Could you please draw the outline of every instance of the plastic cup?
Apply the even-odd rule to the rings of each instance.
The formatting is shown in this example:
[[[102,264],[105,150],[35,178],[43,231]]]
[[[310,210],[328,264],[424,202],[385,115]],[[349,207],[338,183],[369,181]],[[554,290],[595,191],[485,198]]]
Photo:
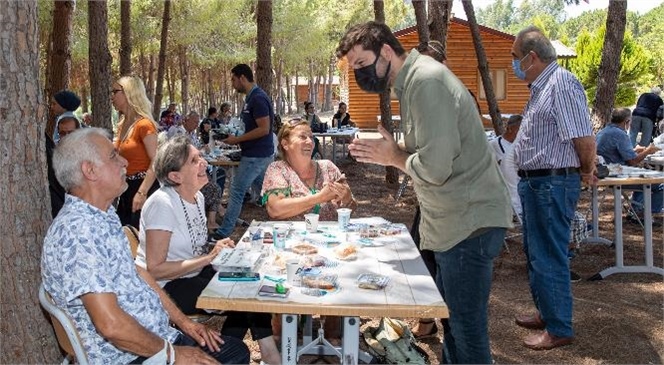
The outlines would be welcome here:
[[[290,259],[286,261],[286,266],[287,282],[292,285],[296,285],[297,272],[299,268],[300,264],[298,259]]]
[[[274,224],[273,229],[273,245],[276,250],[282,250],[285,248],[285,244],[286,238],[288,234],[289,229],[289,225],[285,224]]]
[[[263,245],[263,232],[262,228],[258,227],[249,227],[248,232],[249,230],[249,237],[251,245],[251,249],[254,250],[261,250]]]
[[[337,208],[338,218],[338,226],[339,230],[344,231],[346,231],[347,228],[350,220],[350,217],[352,210],[348,208],[339,208],[338,210]]]
[[[311,213],[304,215],[306,227],[307,232],[316,233],[317,231],[318,224],[319,218],[319,214]]]

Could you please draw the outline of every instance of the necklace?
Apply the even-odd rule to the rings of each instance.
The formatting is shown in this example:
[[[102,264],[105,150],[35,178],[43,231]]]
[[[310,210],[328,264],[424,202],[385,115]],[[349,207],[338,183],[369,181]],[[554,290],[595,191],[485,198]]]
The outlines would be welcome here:
[[[195,227],[200,227],[205,225],[204,217],[197,200],[196,197],[194,198],[196,209],[198,213],[199,222],[197,222],[195,217],[193,223],[191,222],[188,214],[188,210],[183,200],[178,193],[178,197],[181,203],[185,217],[189,235],[190,240],[192,244],[192,254],[196,257],[201,255],[205,252],[203,248],[207,239],[207,233],[203,230],[199,229],[195,231]]]

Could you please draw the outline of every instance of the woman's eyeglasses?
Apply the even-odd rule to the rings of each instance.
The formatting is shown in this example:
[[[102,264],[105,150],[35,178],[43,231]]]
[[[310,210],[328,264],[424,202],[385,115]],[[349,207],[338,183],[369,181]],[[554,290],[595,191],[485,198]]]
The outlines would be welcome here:
[[[292,126],[293,125],[295,125],[303,121],[304,119],[298,117],[290,119],[287,123]]]

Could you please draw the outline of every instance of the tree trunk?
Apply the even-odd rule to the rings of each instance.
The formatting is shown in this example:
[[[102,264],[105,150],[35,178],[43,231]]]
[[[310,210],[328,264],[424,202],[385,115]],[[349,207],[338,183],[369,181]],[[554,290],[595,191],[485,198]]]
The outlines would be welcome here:
[[[70,82],[71,60],[71,47],[73,22],[72,22],[75,3],[73,0],[67,0],[63,1],[54,1],[53,16],[52,40],[48,73],[48,83],[46,87],[48,100],[50,102],[54,94],[69,87]],[[54,127],[55,116],[50,111],[47,126],[47,135],[52,137]]]
[[[203,77],[205,88],[205,94],[208,106],[209,107],[215,105],[214,100],[214,92],[212,78],[211,74],[211,70],[212,69],[208,68],[207,69],[203,71]]]
[[[57,363],[62,357],[51,325],[40,306],[37,294],[40,281],[40,261],[43,239],[51,220],[47,181],[44,135],[47,113],[39,80],[39,57],[37,1],[5,1],[0,8],[0,40],[0,69],[2,73],[0,105],[3,131],[0,135],[0,144],[3,150],[0,162],[0,190],[1,198],[0,227],[0,285],[2,289],[0,311],[0,334],[0,363]]]
[[[111,74],[111,55],[108,46],[108,5],[106,1],[92,0],[88,0],[88,9],[89,45],[89,75],[92,105],[92,111],[96,122],[95,126],[106,128],[112,131],[111,115],[112,109],[109,94],[112,85]]]
[[[292,106],[292,99],[293,101],[292,95],[290,75],[286,75],[285,78],[286,88],[286,92],[287,108],[288,114],[292,114],[293,113]]]
[[[391,110],[390,97],[390,90],[387,90],[380,94],[381,125],[387,130],[391,132],[393,131]],[[385,170],[386,172],[385,179],[388,186],[397,186],[399,182],[398,168],[387,166]],[[374,6],[374,13],[376,22],[384,23],[385,21],[384,3],[380,0],[374,0],[373,4]]]
[[[603,128],[610,119],[614,103],[620,69],[620,61],[626,24],[626,17],[627,1],[610,1],[609,5],[606,23],[606,32],[604,42],[601,62],[598,70],[597,87],[595,96],[592,102],[593,105],[591,118],[593,123],[593,128],[596,132]]]
[[[175,102],[174,87],[174,78],[176,78],[172,75],[174,74],[173,62],[171,58],[170,57],[168,61],[167,59],[166,70],[165,80],[166,82],[166,87],[168,94],[168,100],[169,100],[168,104],[173,103]]]
[[[276,77],[276,82],[277,82],[276,86],[277,104],[277,115],[284,115],[284,103],[285,105],[282,89],[283,66],[284,61],[280,59],[278,62]]]
[[[187,46],[179,46],[178,49],[180,68],[181,91],[182,105],[182,115],[185,116],[189,111],[189,64],[187,56]]]
[[[295,71],[295,82],[294,97],[296,109],[296,113],[298,113],[299,115],[300,110],[299,91],[298,93],[299,87],[299,79],[298,68],[296,68]]]
[[[132,74],[131,65],[131,55],[132,51],[131,34],[131,0],[120,0],[121,7],[120,10],[121,33],[120,44],[120,75],[128,75]]]
[[[145,84],[146,89],[146,93],[148,87],[147,82],[148,78],[147,77],[148,73],[147,68],[148,70],[147,60],[145,56],[144,51],[145,50],[141,49],[139,55],[139,62],[140,66],[141,78]]]
[[[149,56],[149,63],[148,76],[146,88],[146,92],[149,99],[154,105],[155,99],[154,87],[155,83],[155,70],[156,72],[155,63],[155,56],[151,53]]]
[[[324,111],[328,111],[333,109],[332,102],[333,77],[334,73],[334,66],[336,63],[336,58],[333,54],[330,58],[328,68],[328,81],[326,85],[325,92],[325,96],[323,108]]]
[[[412,0],[412,4],[414,9],[416,19],[419,43],[418,47],[418,51],[422,52],[426,50],[429,39],[429,31],[427,15],[426,6],[426,0]]]
[[[462,2],[469,24],[478,62],[478,66],[483,84],[486,97],[489,108],[489,112],[496,135],[501,135],[503,132],[503,127],[499,110],[490,76],[489,66],[482,43],[480,34],[472,3],[470,0],[463,0]]]
[[[81,96],[80,94],[81,100],[81,107],[83,112],[85,113],[90,112],[88,98],[89,100],[89,90],[86,84],[81,90]]]
[[[159,55],[157,75],[153,108],[153,115],[156,120],[159,119],[161,103],[163,94],[162,93],[165,69],[168,32],[168,27],[170,20],[170,10],[171,0],[164,0],[164,8],[162,22],[161,39]]]
[[[429,16],[430,24],[429,29],[430,35],[430,39],[438,41],[443,45],[443,50],[446,50],[446,41],[449,23],[452,7],[452,0],[429,0]]]
[[[256,62],[256,83],[267,93],[271,93],[272,89],[272,64],[271,55],[272,39],[271,39],[273,19],[272,1],[257,1],[256,8],[257,36],[257,44],[256,53],[257,57]],[[273,95],[269,95],[272,101],[274,99]]]

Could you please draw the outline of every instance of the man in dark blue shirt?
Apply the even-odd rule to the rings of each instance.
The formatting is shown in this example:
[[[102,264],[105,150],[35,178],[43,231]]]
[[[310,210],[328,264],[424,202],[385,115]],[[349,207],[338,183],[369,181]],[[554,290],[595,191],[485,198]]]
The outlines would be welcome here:
[[[636,146],[636,139],[639,132],[641,132],[641,138],[638,144],[644,147],[648,146],[652,139],[653,127],[657,121],[656,116],[658,108],[664,104],[664,103],[660,96],[662,90],[658,87],[653,87],[651,92],[642,94],[639,98],[636,106],[632,114],[631,128],[630,129],[629,135],[632,146]]]
[[[660,150],[652,144],[647,147],[637,146],[633,148],[626,131],[630,123],[630,110],[626,107],[613,110],[611,123],[598,133],[596,137],[597,143],[597,154],[603,157],[607,163],[616,163],[625,165],[634,166],[641,162],[647,156]],[[652,201],[651,209],[653,213],[658,213],[662,211],[664,199],[664,184],[657,184],[652,186]],[[629,186],[629,188],[635,190],[632,199],[634,208],[637,212],[643,210],[643,205],[644,199],[642,190],[642,186]]]
[[[220,236],[225,237],[230,236],[240,215],[245,194],[252,184],[260,191],[262,186],[264,174],[268,166],[274,159],[274,147],[272,133],[272,127],[274,119],[274,113],[272,103],[268,95],[255,84],[251,68],[245,64],[238,64],[231,71],[232,75],[231,80],[233,88],[237,91],[246,95],[245,104],[241,113],[242,120],[245,125],[245,134],[238,136],[230,136],[222,142],[233,145],[239,144],[241,148],[241,157],[240,164],[235,173],[229,194],[229,201],[222,225],[215,233]]]

